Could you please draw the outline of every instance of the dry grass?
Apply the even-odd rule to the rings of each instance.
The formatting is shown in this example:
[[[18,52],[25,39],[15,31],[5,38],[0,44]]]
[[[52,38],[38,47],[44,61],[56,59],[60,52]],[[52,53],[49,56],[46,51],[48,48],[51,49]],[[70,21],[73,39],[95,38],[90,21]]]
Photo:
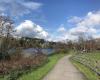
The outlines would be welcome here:
[[[21,69],[25,69],[32,68],[30,67],[37,65],[42,63],[40,62],[42,62],[47,59],[47,56],[42,54],[35,55],[28,57],[24,57],[20,54],[21,55],[12,55],[10,60],[2,60],[0,63],[0,74],[9,74],[11,70]]]

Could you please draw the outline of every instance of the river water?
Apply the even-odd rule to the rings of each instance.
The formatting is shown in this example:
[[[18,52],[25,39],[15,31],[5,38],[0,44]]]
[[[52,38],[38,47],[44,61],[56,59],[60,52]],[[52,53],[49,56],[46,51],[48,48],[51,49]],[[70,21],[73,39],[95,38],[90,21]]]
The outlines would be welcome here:
[[[27,48],[29,49],[25,49],[21,52],[24,54],[28,55],[35,54],[36,53],[36,49],[34,48]],[[47,54],[47,55],[53,53],[55,51],[51,48],[45,48],[41,49],[42,53]]]

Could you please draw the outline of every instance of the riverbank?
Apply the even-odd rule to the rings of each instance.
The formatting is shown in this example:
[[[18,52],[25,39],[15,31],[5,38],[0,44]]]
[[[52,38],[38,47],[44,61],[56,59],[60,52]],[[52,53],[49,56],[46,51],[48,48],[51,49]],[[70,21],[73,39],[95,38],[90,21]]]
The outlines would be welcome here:
[[[40,80],[51,70],[60,58],[66,55],[67,54],[61,54],[63,53],[59,54],[49,55],[48,58],[49,62],[35,70],[30,72],[30,73],[25,74],[21,76],[18,80]]]

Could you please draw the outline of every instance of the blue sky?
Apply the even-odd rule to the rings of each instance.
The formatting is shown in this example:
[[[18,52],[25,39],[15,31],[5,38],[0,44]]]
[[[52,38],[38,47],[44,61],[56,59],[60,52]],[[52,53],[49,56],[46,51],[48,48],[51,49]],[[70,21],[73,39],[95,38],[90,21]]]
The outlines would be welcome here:
[[[72,0],[33,0],[36,1],[40,2],[44,4],[42,8],[43,14],[45,15],[47,22],[48,23],[44,23],[48,26],[46,27],[50,27],[57,28],[61,25],[59,24],[64,24],[62,23],[66,24],[67,20],[67,18],[69,18],[71,16],[77,16],[81,17],[86,15],[87,13],[91,11],[95,11],[100,9],[100,0],[76,0],[78,1]]]
[[[57,39],[65,37],[64,35],[67,35],[66,39],[69,35],[75,37],[75,34],[74,36],[70,34],[70,31],[74,31],[80,29],[83,29],[83,27],[82,27],[80,28],[79,25],[77,24],[80,24],[80,21],[87,22],[84,20],[90,20],[90,18],[86,17],[90,15],[88,15],[89,13],[92,18],[94,14],[97,16],[98,16],[100,9],[100,0],[16,0],[1,0],[0,3],[0,10],[1,14],[7,15],[12,17],[15,21],[16,26],[21,26],[21,23],[24,24],[23,21],[27,20],[31,20],[27,22],[31,23],[31,21],[36,24],[43,28],[42,30],[45,30],[54,40],[55,36]],[[92,27],[92,31],[93,29],[95,33],[97,28],[99,29],[99,27]],[[92,25],[94,26],[98,26],[99,25],[96,21],[96,25]],[[98,33],[92,34],[95,35],[99,35],[99,30]],[[88,26],[83,25],[82,26],[84,26],[84,29]],[[26,21],[25,25],[27,23]],[[61,37],[62,36],[64,37]]]

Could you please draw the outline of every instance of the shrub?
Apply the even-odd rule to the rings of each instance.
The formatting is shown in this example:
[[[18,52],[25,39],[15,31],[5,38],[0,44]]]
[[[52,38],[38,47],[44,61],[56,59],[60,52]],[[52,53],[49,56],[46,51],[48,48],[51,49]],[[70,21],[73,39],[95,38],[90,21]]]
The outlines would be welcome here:
[[[26,58],[27,57],[19,57],[19,59],[17,59],[13,58],[13,55],[12,57],[10,60],[6,61],[3,62],[4,66],[3,64],[3,68],[5,71],[2,70],[1,63],[0,64],[0,69],[2,72],[6,72],[4,73],[8,75],[7,78],[7,80],[15,80],[24,73],[26,73],[30,71],[31,69],[35,69],[40,66],[44,63],[46,63],[47,59],[47,56],[43,54],[36,54],[38,55],[34,55]]]

